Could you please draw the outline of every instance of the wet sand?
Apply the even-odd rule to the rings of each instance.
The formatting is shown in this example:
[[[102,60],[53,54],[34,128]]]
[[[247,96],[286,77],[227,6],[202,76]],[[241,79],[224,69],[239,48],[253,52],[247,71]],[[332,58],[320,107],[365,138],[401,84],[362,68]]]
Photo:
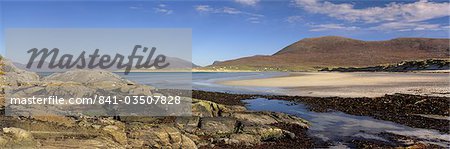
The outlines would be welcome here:
[[[277,90],[282,94],[289,95],[312,96],[322,97],[329,96],[354,97],[378,97],[386,94],[403,93],[407,94],[426,95],[441,96],[450,97],[450,89],[449,85],[450,77],[448,73],[389,73],[383,72],[371,73],[348,73],[326,72],[300,72],[296,73],[292,73],[288,76],[259,79],[237,80],[218,82],[219,84],[232,86],[263,87],[281,88],[281,90]]]

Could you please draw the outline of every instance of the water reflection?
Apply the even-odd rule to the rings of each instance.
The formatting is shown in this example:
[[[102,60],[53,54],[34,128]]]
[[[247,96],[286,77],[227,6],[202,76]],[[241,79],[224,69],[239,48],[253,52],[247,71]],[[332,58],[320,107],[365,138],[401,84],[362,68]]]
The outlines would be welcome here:
[[[406,136],[413,137],[425,142],[447,147],[450,145],[450,134],[442,134],[435,130],[413,128],[392,122],[374,119],[366,116],[356,116],[347,114],[340,112],[327,112],[323,113],[310,111],[305,105],[281,100],[270,100],[262,98],[246,100],[244,100],[248,109],[256,111],[266,111],[281,112],[295,115],[310,121],[312,125],[308,132],[311,135],[326,141],[332,141],[336,146],[346,141],[342,138],[355,137],[378,140],[381,141],[390,142],[379,133],[386,132]]]

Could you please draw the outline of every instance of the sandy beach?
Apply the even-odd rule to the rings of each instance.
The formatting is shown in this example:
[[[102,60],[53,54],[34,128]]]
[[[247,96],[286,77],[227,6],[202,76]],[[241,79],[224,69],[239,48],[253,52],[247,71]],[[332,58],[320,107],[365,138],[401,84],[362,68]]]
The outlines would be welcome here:
[[[373,97],[382,96],[386,94],[403,93],[422,95],[445,96],[450,96],[449,77],[449,73],[384,73],[345,73],[323,72],[299,72],[297,73],[291,73],[287,76],[259,79],[241,80],[237,80],[218,82],[220,84],[233,86],[264,87],[268,87],[281,88],[280,93],[288,95],[315,96],[330,96],[353,97]]]

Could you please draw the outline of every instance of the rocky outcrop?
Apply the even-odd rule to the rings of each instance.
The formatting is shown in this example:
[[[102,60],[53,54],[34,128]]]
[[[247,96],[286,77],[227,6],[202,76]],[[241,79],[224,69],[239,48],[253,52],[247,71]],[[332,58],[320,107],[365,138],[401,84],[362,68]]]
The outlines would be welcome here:
[[[128,80],[123,79],[118,75],[107,71],[101,70],[72,70],[74,71],[69,71],[62,73],[55,73],[44,78],[43,77],[43,81],[57,81],[70,82],[74,82],[81,83],[85,85],[97,85],[97,83],[101,83],[100,84],[104,83],[108,83],[112,85],[126,85],[131,84],[129,85],[136,84]]]
[[[152,95],[153,87],[137,84],[128,80],[123,79],[119,76],[110,72],[99,70],[75,70],[62,73],[56,73],[41,79],[43,81],[36,81],[31,85],[21,85],[11,88],[7,88],[5,90],[10,97],[37,97],[46,98],[50,96],[67,99],[72,98],[93,98],[97,95],[110,96],[115,96],[120,99],[122,99],[126,96],[141,95]],[[71,109],[77,109],[75,110],[67,110],[65,106],[48,105],[44,110],[42,106],[22,105],[10,105],[9,109],[15,109],[11,111],[21,115],[28,115],[31,113],[35,114],[41,112],[46,112],[40,115],[49,115],[47,113],[56,113],[64,115],[71,115],[86,111],[84,108],[88,107],[83,105]],[[121,112],[124,113],[132,113],[133,107],[119,106],[107,106],[99,104],[91,105],[89,107],[91,113],[95,115],[113,115]],[[158,107],[150,107],[154,110],[162,109],[164,107]],[[9,75],[8,71],[5,75]],[[149,111],[141,110],[145,112]]]
[[[122,145],[126,145],[127,143],[127,137],[125,132],[124,129],[114,125],[109,125],[104,127],[101,129],[111,136],[113,140]]]
[[[35,83],[39,81],[39,75],[36,74],[36,73],[23,70],[19,69],[12,64],[12,62],[5,60],[4,59],[1,63],[0,68],[4,73],[0,79],[0,84],[5,87],[6,86],[16,86],[29,85]]]
[[[303,128],[308,128],[308,122],[302,119],[295,116],[290,115],[282,113],[270,112],[238,112],[240,113],[235,113],[231,115],[233,117],[239,120],[253,123],[263,125],[267,125],[279,123],[286,123],[296,125]]]
[[[11,127],[5,127],[4,129],[3,127],[3,132],[0,136],[0,148],[14,148],[21,147],[19,148],[28,147],[33,147],[37,145],[37,143],[36,141],[30,132],[19,128]]]
[[[133,144],[133,147],[137,147],[139,148],[143,147],[158,148],[197,148],[196,144],[188,137],[184,135],[181,131],[174,127],[163,125],[160,125],[151,127],[144,128],[146,127],[140,127],[139,131],[132,131],[129,135],[130,139],[134,140],[135,144]]]
[[[186,117],[160,117],[138,116],[123,116],[119,118],[91,116],[84,114],[77,114],[69,116],[55,116],[5,117],[3,112],[0,116],[2,123],[3,130],[0,136],[0,148],[90,148],[168,148],[177,149],[182,148],[193,149],[201,147],[212,147],[216,145],[240,145],[251,146],[261,144],[268,140],[274,140],[286,138],[292,138],[292,133],[272,125],[273,124],[282,122],[294,124],[300,128],[308,128],[308,123],[302,119],[285,114],[270,112],[251,112],[241,105],[227,105],[199,99],[189,99],[192,104],[192,116]],[[41,94],[68,96],[89,96],[99,94],[110,94],[119,95],[123,94],[144,95],[160,94],[152,87],[138,84],[121,78],[110,72],[95,70],[78,70],[55,74],[42,78],[32,73],[16,69],[12,66],[5,66],[7,77],[17,77],[7,81],[15,83],[10,92],[16,95]],[[44,110],[65,110],[49,107]],[[35,112],[25,108],[29,112]],[[38,111],[43,109],[33,109]]]
[[[201,135],[213,136],[217,135],[218,136],[222,135],[231,134],[238,131],[236,126],[238,124],[237,123],[236,119],[225,117],[205,117],[207,118],[202,118],[200,122],[199,132],[197,132]]]

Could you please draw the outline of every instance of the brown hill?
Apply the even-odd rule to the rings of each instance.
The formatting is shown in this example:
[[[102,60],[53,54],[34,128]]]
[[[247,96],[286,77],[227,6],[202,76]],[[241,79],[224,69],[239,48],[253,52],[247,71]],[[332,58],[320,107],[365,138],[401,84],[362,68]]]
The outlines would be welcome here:
[[[306,38],[292,44],[269,56],[257,56],[247,57],[216,63],[208,67],[225,67],[233,69],[254,69],[287,70],[300,70],[317,69],[325,67],[359,67],[398,63],[402,61],[430,59],[448,59],[450,55],[449,47],[450,39],[418,38],[400,38],[384,41],[366,41],[334,36],[326,36],[317,38]]]

